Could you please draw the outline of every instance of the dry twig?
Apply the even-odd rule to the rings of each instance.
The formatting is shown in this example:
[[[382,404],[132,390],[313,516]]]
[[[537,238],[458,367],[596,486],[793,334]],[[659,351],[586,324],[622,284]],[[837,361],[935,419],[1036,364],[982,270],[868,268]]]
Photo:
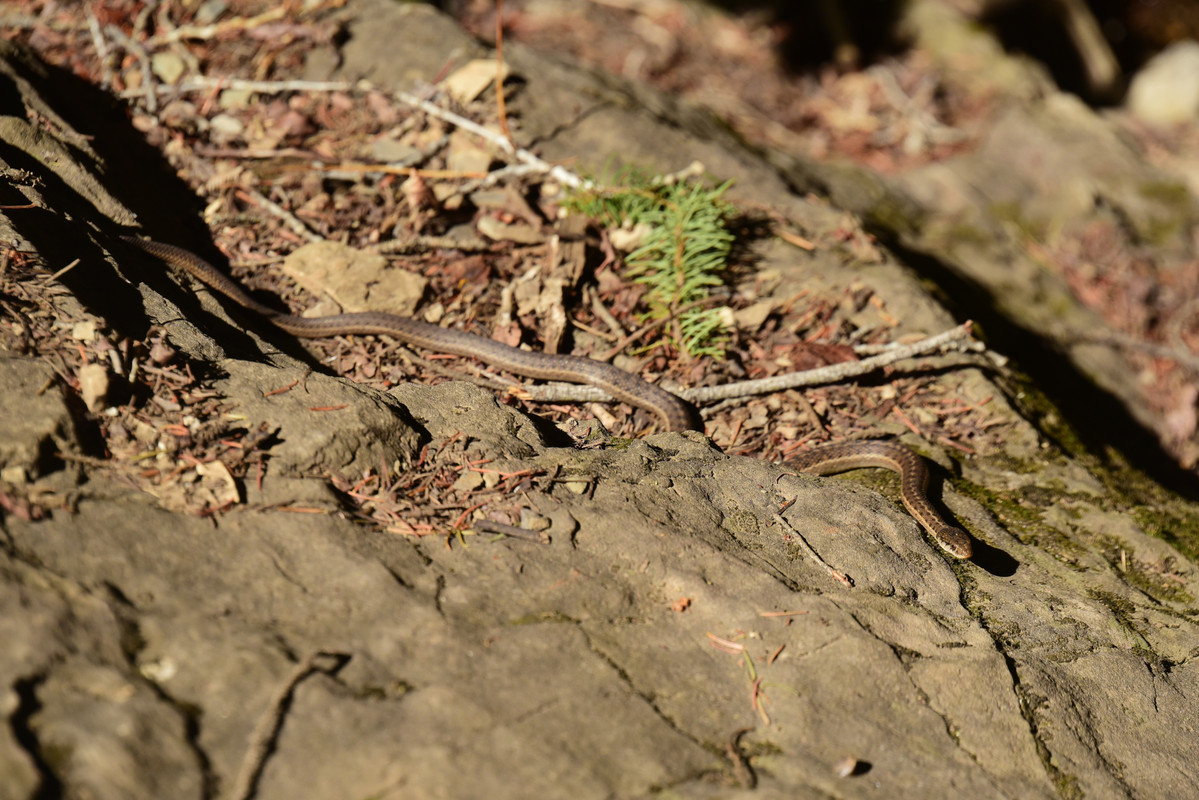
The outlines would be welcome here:
[[[741,398],[808,386],[827,384],[865,375],[901,360],[960,349],[982,349],[981,343],[970,340],[971,325],[969,321],[954,328],[911,344],[895,346],[868,358],[760,379],[723,384],[718,386],[671,390],[690,402],[700,403]],[[554,402],[604,402],[613,400],[608,393],[594,387],[555,383],[538,386],[527,386],[522,389],[522,396],[532,400]]]

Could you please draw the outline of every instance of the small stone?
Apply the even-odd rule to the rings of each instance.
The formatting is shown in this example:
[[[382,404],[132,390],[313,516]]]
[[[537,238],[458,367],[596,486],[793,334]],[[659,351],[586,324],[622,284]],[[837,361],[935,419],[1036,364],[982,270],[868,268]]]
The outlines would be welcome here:
[[[208,25],[214,23],[228,8],[228,3],[223,0],[208,0],[201,4],[195,13],[194,24],[199,25]]]
[[[174,52],[165,51],[154,54],[151,58],[151,69],[155,76],[164,83],[170,85],[175,84],[184,73],[186,66],[182,58]]]
[[[470,174],[487,174],[494,155],[487,147],[479,143],[475,137],[462,132],[455,131],[450,137],[448,152],[446,158],[446,168],[452,171]],[[456,192],[458,188],[452,187]]]
[[[528,509],[521,509],[521,517],[520,526],[529,530],[537,532],[548,530],[551,526],[551,520]]]
[[[545,241],[541,232],[524,223],[505,223],[493,217],[484,215],[478,219],[477,226],[479,232],[493,241],[509,241],[519,244],[539,244]]]
[[[95,320],[86,320],[77,323],[72,327],[71,336],[75,340],[83,342],[91,342],[96,336],[97,326]]]
[[[774,299],[767,299],[756,303],[746,308],[733,312],[736,327],[740,330],[752,333],[757,331],[765,322],[769,315],[773,313],[780,303]]]
[[[1165,126],[1196,119],[1199,115],[1199,42],[1188,40],[1174,43],[1152,58],[1136,75],[1131,82],[1126,101],[1127,108],[1134,115],[1147,123]]]
[[[210,122],[210,130],[213,141],[223,145],[241,137],[244,132],[244,125],[236,118],[227,114],[217,114]]]
[[[453,98],[463,104],[473,101],[495,82],[497,73],[497,62],[493,59],[476,59],[468,62],[445,79],[440,86]],[[505,62],[498,70],[501,74],[501,80],[507,79],[509,72],[509,65]]]
[[[253,100],[254,93],[247,89],[226,89],[220,92],[218,100],[218,105],[221,109],[230,110],[235,110],[244,109],[250,106]],[[212,123],[216,123],[215,117]]]
[[[18,465],[14,465],[0,469],[0,482],[16,485],[24,485],[28,480],[28,475],[24,466]]]
[[[613,247],[620,252],[630,252],[641,246],[652,231],[652,227],[646,223],[640,223],[630,228],[619,228],[609,231],[609,239]]]
[[[159,660],[147,662],[139,666],[139,670],[145,678],[157,684],[160,684],[168,681],[176,675],[178,671],[178,663],[173,659],[168,656]]]
[[[445,308],[443,304],[439,302],[434,302],[425,308],[423,316],[426,321],[432,324],[438,324],[445,315]]]
[[[417,148],[389,137],[385,137],[372,142],[369,148],[369,154],[372,159],[381,163],[396,164],[407,164],[420,157],[421,151]]]
[[[105,404],[109,387],[109,377],[105,367],[97,363],[89,363],[80,368],[77,375],[80,387],[80,394],[86,406],[91,412],[96,413],[102,410]]]
[[[833,768],[834,773],[839,777],[844,778],[852,776],[858,770],[859,760],[851,756],[845,756],[836,762]]]
[[[484,476],[478,472],[474,471],[467,471],[460,475],[454,482],[452,487],[455,492],[471,492],[483,486],[484,482]]]

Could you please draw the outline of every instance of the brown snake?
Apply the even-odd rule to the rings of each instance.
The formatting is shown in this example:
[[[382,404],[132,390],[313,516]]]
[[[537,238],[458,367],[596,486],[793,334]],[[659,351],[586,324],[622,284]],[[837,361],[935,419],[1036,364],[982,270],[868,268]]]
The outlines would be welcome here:
[[[788,459],[788,464],[807,474],[824,475],[865,467],[887,468],[901,475],[901,499],[911,514],[929,533],[934,540],[944,551],[957,558],[966,559],[972,556],[972,543],[970,537],[961,529],[946,523],[929,501],[926,491],[929,475],[925,460],[905,446],[882,440],[831,443],[812,448]]]
[[[161,260],[184,271],[236,303],[260,315],[285,332],[301,338],[322,338],[339,335],[386,335],[423,349],[473,357],[522,376],[597,386],[621,400],[659,415],[669,430],[703,430],[703,422],[694,406],[672,393],[608,363],[584,357],[522,350],[476,335],[385,312],[355,312],[312,318],[280,313],[254,300],[236,282],[190,251],[164,243],[122,235],[123,240]],[[959,559],[971,557],[971,542],[965,531],[947,524],[930,504],[925,491],[929,473],[923,459],[904,446],[884,441],[855,441],[818,446],[793,459],[792,464],[802,472],[821,475],[863,467],[884,467],[901,475],[901,498],[912,515],[924,526],[942,549]]]

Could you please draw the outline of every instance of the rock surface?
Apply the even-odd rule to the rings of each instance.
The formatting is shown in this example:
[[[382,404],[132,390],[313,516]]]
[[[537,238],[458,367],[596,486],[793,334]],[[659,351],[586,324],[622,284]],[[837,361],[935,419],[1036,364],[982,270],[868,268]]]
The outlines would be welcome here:
[[[949,562],[922,537],[916,522],[884,496],[849,480],[799,477],[776,465],[721,453],[700,434],[657,434],[618,448],[574,449],[567,438],[466,385],[401,386],[389,394],[312,374],[300,394],[262,395],[305,377],[306,367],[163,280],[148,286],[117,254],[116,225],[155,214],[124,185],[110,186],[119,148],[87,126],[63,102],[63,80],[4,45],[3,168],[38,178],[8,183],[6,206],[30,202],[39,211],[4,210],[0,234],[13,249],[85,260],[63,279],[73,303],[140,337],[151,320],[169,327],[177,346],[221,375],[214,385],[247,426],[279,429],[263,481],[242,481],[239,507],[209,519],[170,511],[112,471],[88,465],[90,418],[60,382],[41,392],[53,369],[10,352],[0,361],[5,481],[61,499],[42,520],[4,513],[0,557],[0,797],[221,798],[248,780],[260,797],[727,797],[744,796],[775,797],[1185,797],[1199,793],[1194,741],[1199,680],[1196,566],[1176,545],[1199,510],[1160,491],[1161,507],[1132,503],[1092,461],[1065,453],[1021,413],[1020,392],[970,368],[943,377],[995,396],[1010,418],[1009,450],[960,463],[943,499],[978,542],[972,562]],[[800,179],[742,148],[701,112],[516,48],[510,65],[531,84],[521,98],[524,133],[548,158],[613,153],[675,169],[680,152],[739,184],[742,199],[765,203],[819,231],[839,224],[843,212],[789,191]],[[423,446],[457,437],[499,473],[545,476],[521,488],[523,504],[547,523],[548,542],[405,537],[350,522],[325,477],[419,460]],[[403,87],[480,48],[425,5],[361,2],[335,76]],[[909,332],[932,333],[952,323],[894,256],[864,267],[762,245],[762,268],[781,271],[780,297],[811,281],[867,280]],[[285,695],[260,771],[253,769],[256,734]],[[29,108],[57,115],[58,142],[24,124]],[[846,588],[803,552],[801,538],[855,583]],[[848,778],[834,769],[847,756],[859,764]],[[331,663],[296,672],[320,653]]]

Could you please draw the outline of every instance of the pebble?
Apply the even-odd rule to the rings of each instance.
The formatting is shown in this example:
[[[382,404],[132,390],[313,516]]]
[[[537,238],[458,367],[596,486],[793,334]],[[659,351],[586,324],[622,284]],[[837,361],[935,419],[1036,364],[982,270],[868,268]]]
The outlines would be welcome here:
[[[1154,125],[1167,126],[1199,118],[1199,42],[1184,40],[1171,45],[1148,61],[1132,80],[1126,99],[1128,111],[1143,121]]]

